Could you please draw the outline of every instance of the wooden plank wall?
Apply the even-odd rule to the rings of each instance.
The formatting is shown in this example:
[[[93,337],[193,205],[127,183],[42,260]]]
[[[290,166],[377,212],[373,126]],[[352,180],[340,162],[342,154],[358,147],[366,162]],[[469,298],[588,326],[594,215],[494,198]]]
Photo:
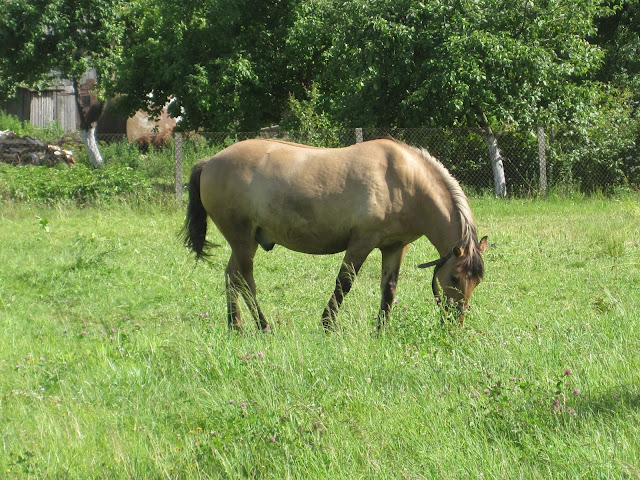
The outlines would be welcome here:
[[[58,89],[45,91],[41,93],[24,88],[19,88],[16,97],[0,107],[10,114],[17,116],[20,121],[29,121],[32,125],[45,126],[51,122],[58,121],[65,131],[75,131],[78,127],[77,115],[74,96],[71,87],[63,87]]]
[[[44,126],[51,122],[58,121],[65,131],[77,130],[77,119],[75,101],[72,92],[64,90],[49,90],[41,93],[35,92],[28,92],[31,94],[30,121],[33,125]]]

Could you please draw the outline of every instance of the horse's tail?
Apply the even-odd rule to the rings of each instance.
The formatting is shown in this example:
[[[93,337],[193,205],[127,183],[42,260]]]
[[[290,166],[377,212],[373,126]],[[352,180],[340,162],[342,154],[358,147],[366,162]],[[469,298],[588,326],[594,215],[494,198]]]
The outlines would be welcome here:
[[[213,245],[206,240],[207,226],[207,213],[201,201],[200,188],[200,180],[204,162],[199,162],[193,167],[188,186],[189,199],[188,202],[186,216],[181,236],[185,246],[193,251],[196,255],[196,259],[206,259],[208,256],[207,249]]]

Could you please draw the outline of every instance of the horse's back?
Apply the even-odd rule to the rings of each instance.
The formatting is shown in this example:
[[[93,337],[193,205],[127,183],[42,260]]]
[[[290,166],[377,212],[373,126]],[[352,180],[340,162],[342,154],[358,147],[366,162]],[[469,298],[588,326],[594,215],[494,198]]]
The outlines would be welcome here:
[[[384,140],[364,143],[337,149],[317,148],[277,141],[261,140],[247,140],[233,145],[217,154],[204,165],[201,178],[201,195],[203,203],[213,221],[228,239],[241,224],[255,235],[257,231],[273,242],[295,250],[313,253],[331,253],[345,249],[354,230],[374,229],[384,222],[390,211],[403,203],[396,198],[403,185],[408,154],[401,144]]]

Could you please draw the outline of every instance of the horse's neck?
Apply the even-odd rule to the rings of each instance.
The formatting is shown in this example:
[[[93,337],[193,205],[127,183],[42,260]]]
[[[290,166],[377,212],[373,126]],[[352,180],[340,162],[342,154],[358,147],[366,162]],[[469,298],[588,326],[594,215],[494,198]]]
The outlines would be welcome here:
[[[431,233],[426,235],[438,251],[441,256],[444,256],[452,251],[452,250],[460,241],[462,236],[461,233],[462,229],[457,211],[452,214],[449,221],[443,221],[439,226],[435,226]]]
[[[461,241],[463,228],[461,216],[455,204],[448,191],[441,196],[432,200],[432,204],[428,209],[430,210],[425,227],[425,234],[430,241],[442,256],[448,254]]]
[[[424,233],[442,256],[450,253],[455,246],[459,244],[469,223],[473,224],[473,220],[466,204],[466,199],[457,182],[439,162],[422,150],[425,170],[425,176],[418,176],[418,182],[423,182],[418,188],[424,196],[421,203],[424,209],[423,213],[425,218]]]

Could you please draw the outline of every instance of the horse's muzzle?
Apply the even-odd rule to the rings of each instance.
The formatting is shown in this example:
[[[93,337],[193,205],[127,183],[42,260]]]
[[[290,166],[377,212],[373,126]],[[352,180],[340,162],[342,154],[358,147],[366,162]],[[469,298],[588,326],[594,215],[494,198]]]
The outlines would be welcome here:
[[[443,311],[443,315],[442,324],[446,318],[450,323],[455,319],[457,319],[460,326],[464,326],[464,319],[466,314],[470,311],[470,307],[469,303],[462,300],[457,302],[450,298],[448,301],[443,302],[440,298],[436,297],[436,301],[438,305]]]

